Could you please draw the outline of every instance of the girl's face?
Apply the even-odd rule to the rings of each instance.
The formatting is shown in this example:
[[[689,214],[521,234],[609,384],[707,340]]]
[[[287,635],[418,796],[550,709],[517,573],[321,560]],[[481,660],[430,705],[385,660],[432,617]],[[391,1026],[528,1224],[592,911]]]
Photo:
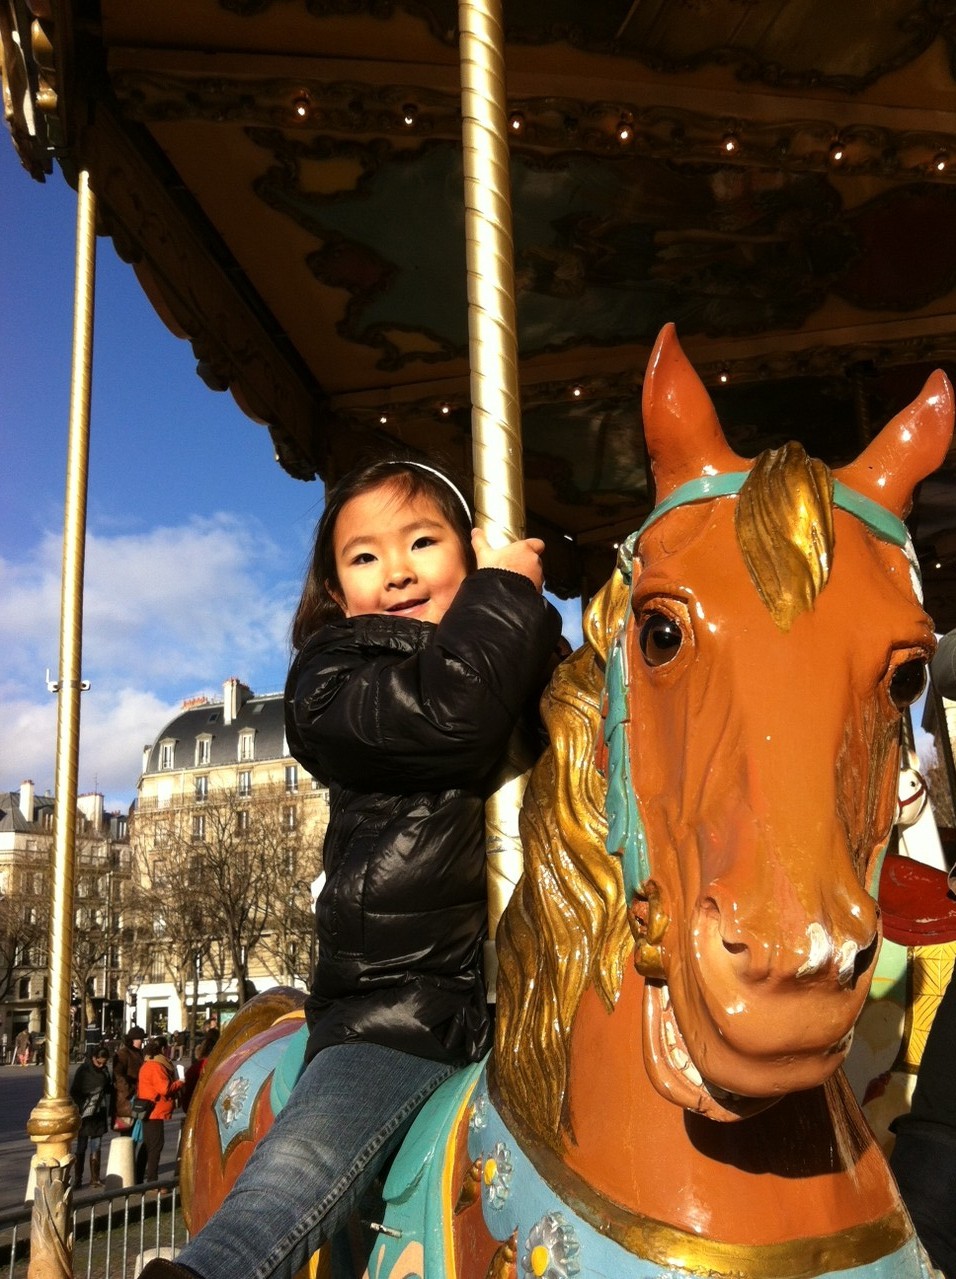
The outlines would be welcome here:
[[[437,623],[444,616],[467,573],[464,551],[458,534],[433,500],[425,495],[408,498],[394,482],[386,482],[347,501],[336,519],[333,539],[336,568],[340,590],[331,592],[348,618],[366,614],[386,614]]]

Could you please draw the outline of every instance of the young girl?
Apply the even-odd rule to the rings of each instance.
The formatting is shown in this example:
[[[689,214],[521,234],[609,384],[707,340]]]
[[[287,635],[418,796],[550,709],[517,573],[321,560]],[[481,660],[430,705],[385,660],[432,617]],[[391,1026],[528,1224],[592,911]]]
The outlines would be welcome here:
[[[342,1226],[427,1097],[460,1066],[479,1059],[490,1046],[490,1026],[481,966],[486,917],[483,805],[513,729],[528,702],[538,694],[561,631],[558,616],[542,596],[541,541],[529,538],[495,550],[476,529],[463,493],[443,471],[420,462],[377,462],[347,476],[329,496],[292,632],[295,657],[286,686],[286,733],[292,755],[329,786],[331,812],[324,848],[325,884],[316,907],[320,958],[306,1009],[310,1031],[306,1070],[217,1215],[180,1254],[177,1264],[154,1260],[142,1279],[261,1279],[291,1276]]]

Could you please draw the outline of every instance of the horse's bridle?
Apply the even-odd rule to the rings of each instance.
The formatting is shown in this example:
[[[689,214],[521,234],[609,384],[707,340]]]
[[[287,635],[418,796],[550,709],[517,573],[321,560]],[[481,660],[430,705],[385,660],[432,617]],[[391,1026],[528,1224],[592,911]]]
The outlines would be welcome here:
[[[629,906],[641,893],[651,874],[647,840],[633,785],[625,729],[628,718],[628,678],[624,640],[632,609],[629,591],[627,606],[608,654],[605,677],[604,739],[607,750],[607,794],[605,809],[609,827],[604,846],[610,855],[621,857],[626,900]],[[640,528],[626,538],[618,550],[617,569],[629,587],[632,580],[634,554],[641,535],[667,513],[683,506],[739,494],[750,471],[700,476],[677,487],[653,509]],[[917,556],[904,521],[878,503],[834,479],[833,484],[833,505],[859,519],[877,538],[903,550],[909,560],[914,589],[921,604],[922,593]]]

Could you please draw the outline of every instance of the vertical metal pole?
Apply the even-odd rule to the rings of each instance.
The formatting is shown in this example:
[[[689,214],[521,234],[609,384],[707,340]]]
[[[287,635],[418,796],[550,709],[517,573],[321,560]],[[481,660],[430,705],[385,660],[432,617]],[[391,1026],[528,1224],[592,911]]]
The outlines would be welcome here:
[[[72,1236],[70,1232],[70,1145],[78,1130],[78,1114],[68,1094],[75,845],[82,653],[82,601],[84,570],[95,268],[95,200],[86,170],[80,172],[77,190],[77,233],[71,390],[64,521],[55,784],[54,840],[49,939],[48,1003],[44,1095],[29,1117],[28,1132],[35,1145],[36,1188],[32,1219],[29,1279],[68,1279],[72,1274]]]
[[[524,536],[524,499],[509,162],[507,134],[503,24],[500,0],[459,0],[466,250],[476,520],[494,546]],[[521,873],[522,858],[517,819],[529,761],[510,757],[508,767],[486,808],[488,856],[489,935],[493,942],[498,920]],[[493,946],[488,948],[486,969],[492,996],[495,970]]]

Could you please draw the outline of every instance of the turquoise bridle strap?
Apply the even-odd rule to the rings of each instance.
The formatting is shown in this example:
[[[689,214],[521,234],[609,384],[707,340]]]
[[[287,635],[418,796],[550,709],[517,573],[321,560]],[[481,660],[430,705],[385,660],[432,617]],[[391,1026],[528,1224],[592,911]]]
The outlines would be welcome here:
[[[621,857],[626,901],[631,902],[651,874],[646,834],[633,785],[625,726],[629,718],[628,683],[624,638],[632,607],[629,599],[625,614],[608,656],[605,679],[606,703],[604,734],[608,755],[608,785],[606,801],[608,828],[605,845],[609,854]],[[641,535],[662,516],[681,506],[721,497],[738,495],[750,472],[734,472],[697,478],[678,487],[652,511],[641,527],[621,544],[618,555],[618,567],[627,582],[631,580],[635,547]],[[879,539],[905,550],[909,547],[909,534],[904,523],[883,506],[834,480],[833,504],[856,517]],[[915,556],[910,557],[915,570]]]
[[[834,480],[833,499],[834,505],[856,517],[880,539],[901,548],[905,547],[909,536],[905,524],[885,507],[849,488],[838,480]],[[662,516],[678,507],[724,496],[738,495],[750,472],[745,471],[698,477],[681,485],[655,507],[637,532],[638,537]]]

